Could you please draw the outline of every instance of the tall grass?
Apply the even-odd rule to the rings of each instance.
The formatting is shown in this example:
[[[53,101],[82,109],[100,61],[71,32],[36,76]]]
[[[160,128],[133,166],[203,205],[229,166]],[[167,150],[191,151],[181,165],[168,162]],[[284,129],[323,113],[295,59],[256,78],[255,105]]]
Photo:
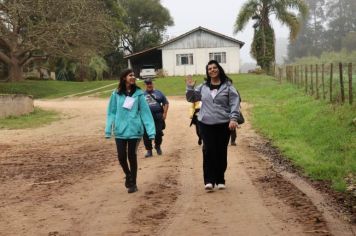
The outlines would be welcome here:
[[[334,188],[341,191],[345,190],[346,186],[345,178],[351,174],[355,177],[356,171],[356,126],[351,122],[356,116],[356,106],[345,105],[341,106],[330,105],[323,101],[317,100],[305,95],[303,91],[290,84],[279,84],[270,77],[262,76],[241,75],[239,76],[234,76],[235,83],[243,97],[249,102],[254,104],[251,117],[253,125],[256,129],[273,142],[285,155],[299,166],[303,168],[306,174],[315,179],[326,180],[331,181]]]

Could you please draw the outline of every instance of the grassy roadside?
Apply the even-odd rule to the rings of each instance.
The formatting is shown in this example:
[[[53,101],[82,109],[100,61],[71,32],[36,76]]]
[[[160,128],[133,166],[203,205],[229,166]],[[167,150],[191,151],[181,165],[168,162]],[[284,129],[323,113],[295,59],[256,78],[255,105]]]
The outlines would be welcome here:
[[[100,87],[115,83],[116,81],[111,80],[105,81],[78,82],[60,81],[35,81],[27,80],[22,82],[10,83],[0,83],[0,93],[7,94],[23,94],[32,95],[35,99],[44,98],[56,98],[92,90]],[[107,90],[111,88],[115,88],[117,86],[115,85],[104,88]]]
[[[247,101],[253,104],[252,117],[253,126],[266,137],[272,140],[273,144],[279,148],[283,153],[286,156],[299,166],[302,167],[307,175],[315,179],[326,180],[330,180],[333,186],[336,190],[343,191],[347,188],[346,179],[351,177],[355,182],[356,174],[356,126],[352,124],[352,119],[356,118],[356,107],[348,105],[338,106],[334,106],[304,95],[303,91],[289,84],[280,84],[266,76],[240,75],[232,77],[245,101]]]
[[[45,125],[58,120],[60,119],[59,114],[58,112],[45,110],[39,108],[35,108],[35,110],[31,113],[24,115],[14,117],[0,118],[0,129],[15,129],[34,128]]]

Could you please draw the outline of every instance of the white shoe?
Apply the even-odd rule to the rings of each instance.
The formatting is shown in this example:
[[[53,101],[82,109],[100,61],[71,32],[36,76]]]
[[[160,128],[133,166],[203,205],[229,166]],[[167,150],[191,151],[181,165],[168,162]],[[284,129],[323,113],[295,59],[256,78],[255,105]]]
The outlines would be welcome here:
[[[217,186],[219,190],[221,190],[226,189],[226,188],[225,184],[218,184]]]
[[[211,183],[207,183],[205,186],[205,190],[209,190],[207,191],[213,190],[213,185]]]

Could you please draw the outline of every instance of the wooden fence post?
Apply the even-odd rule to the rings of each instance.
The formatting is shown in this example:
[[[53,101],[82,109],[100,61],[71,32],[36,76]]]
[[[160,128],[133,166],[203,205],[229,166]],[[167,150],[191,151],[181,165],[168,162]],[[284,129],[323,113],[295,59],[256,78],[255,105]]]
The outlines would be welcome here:
[[[330,102],[332,102],[332,95],[333,89],[332,85],[333,75],[333,63],[331,63],[330,68]]]
[[[319,67],[317,63],[315,67],[316,69],[316,99],[319,99],[319,82],[318,79],[319,81],[318,74]]]
[[[348,65],[348,69],[349,85],[349,104],[352,105],[353,101],[352,86],[352,63],[349,63]]]
[[[308,91],[308,67],[309,66],[305,65],[305,92],[307,95]]]
[[[340,61],[339,66],[339,70],[340,84],[341,100],[342,103],[344,103],[345,99],[344,91],[343,76],[343,65]]]
[[[322,64],[322,85],[323,97],[324,101],[326,99],[325,88],[324,71],[325,73],[324,64]]]
[[[311,95],[313,96],[314,95],[314,91],[313,82],[314,84],[313,79],[313,65],[310,65],[310,70],[311,76],[310,74],[311,84]]]

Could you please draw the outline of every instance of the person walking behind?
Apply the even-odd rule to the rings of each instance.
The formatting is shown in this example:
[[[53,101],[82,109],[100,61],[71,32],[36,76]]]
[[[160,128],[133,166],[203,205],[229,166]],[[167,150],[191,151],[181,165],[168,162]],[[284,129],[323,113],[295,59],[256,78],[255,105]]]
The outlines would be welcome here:
[[[161,146],[162,143],[163,129],[165,129],[165,118],[166,120],[169,104],[169,103],[166,97],[161,91],[154,89],[154,85],[152,79],[145,79],[144,82],[146,86],[146,91],[144,92],[145,98],[148,104],[152,114],[154,121],[155,125],[156,133],[154,140],[155,145],[154,147],[158,155],[162,155],[162,151]],[[147,151],[144,157],[153,157],[152,148],[152,141],[146,131],[143,137],[145,147]]]
[[[107,111],[107,115],[105,131],[105,137],[110,138],[114,133],[119,162],[125,174],[125,186],[128,190],[128,193],[132,193],[138,190],[136,182],[137,176],[137,147],[144,133],[144,128],[147,132],[149,139],[154,139],[155,135],[155,129],[153,117],[144,96],[144,92],[135,84],[136,80],[133,71],[130,69],[126,69],[121,73],[118,88],[112,94],[110,98]]]
[[[201,133],[203,141],[203,173],[205,189],[211,192],[216,184],[218,189],[225,189],[225,173],[227,166],[227,151],[230,135],[230,130],[236,129],[237,125],[237,118],[239,114],[240,102],[239,96],[236,90],[225,73],[223,69],[217,61],[211,59],[206,66],[206,81],[195,88],[195,82],[190,75],[186,79],[186,98],[188,102],[194,102],[201,101],[202,103],[198,118]]]
[[[200,110],[201,103],[200,101],[198,102],[193,102],[191,107],[190,110],[190,120],[191,118],[190,128],[193,125],[195,125],[196,133],[198,137],[198,145],[200,145],[202,144],[202,140],[199,128],[198,119],[198,114]]]

